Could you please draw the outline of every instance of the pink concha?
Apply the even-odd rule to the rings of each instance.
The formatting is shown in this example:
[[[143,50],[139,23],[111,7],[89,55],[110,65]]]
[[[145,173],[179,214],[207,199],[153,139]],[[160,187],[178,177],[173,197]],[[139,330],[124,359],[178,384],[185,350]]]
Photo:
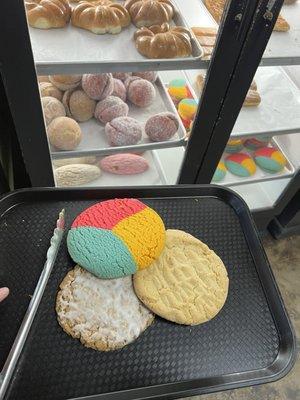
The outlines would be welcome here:
[[[98,163],[102,171],[119,175],[130,175],[139,174],[145,172],[149,167],[147,160],[142,157],[138,155],[127,153],[122,154],[117,154],[105,157]]]
[[[154,102],[156,95],[156,91],[152,83],[144,79],[134,76],[130,77],[124,82],[127,89],[127,98],[135,105],[142,108],[150,106]]]
[[[121,100],[126,101],[126,89],[124,83],[119,79],[114,78],[114,89],[112,95],[120,98]]]
[[[164,112],[155,115],[149,118],[146,123],[145,128],[145,132],[149,137],[153,141],[157,142],[161,141],[168,140],[174,136],[178,130],[179,126],[179,122],[177,116],[170,112]]]
[[[98,103],[95,109],[94,115],[96,119],[105,124],[109,122],[118,117],[127,116],[129,109],[128,105],[122,100],[118,97],[113,96],[109,96]]]
[[[120,79],[118,80],[124,81],[129,77],[131,76],[131,73],[119,72],[114,73],[112,74],[115,79]]]
[[[101,100],[105,98],[113,93],[114,87],[113,78],[111,73],[105,73],[101,74],[87,74],[83,75],[82,80],[82,87],[86,94],[92,99],[97,100]]]
[[[133,76],[137,76],[141,78],[149,81],[153,83],[154,82],[155,82],[158,76],[158,73],[155,71],[145,71],[143,72],[135,72],[134,71]]]
[[[105,128],[105,132],[110,145],[113,146],[123,146],[137,144],[141,139],[143,130],[141,124],[136,120],[132,118],[128,117],[119,117],[114,119],[110,122],[106,124]]]

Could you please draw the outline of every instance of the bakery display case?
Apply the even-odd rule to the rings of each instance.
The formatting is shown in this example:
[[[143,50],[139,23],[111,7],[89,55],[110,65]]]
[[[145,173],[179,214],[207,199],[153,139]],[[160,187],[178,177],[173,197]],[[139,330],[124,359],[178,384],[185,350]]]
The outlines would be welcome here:
[[[8,112],[13,122],[9,132],[18,145],[18,155],[32,187],[6,196],[0,200],[3,270],[19,293],[20,307],[13,304],[0,322],[9,327],[0,341],[4,350],[0,357],[0,400],[25,399],[65,400],[70,399],[172,399],[274,381],[286,375],[292,367],[295,357],[295,341],[290,323],[249,212],[250,208],[258,229],[265,230],[278,214],[282,223],[285,208],[294,198],[299,186],[300,105],[299,34],[300,0],[283,4],[283,0],[124,0],[73,0],[13,0],[2,4],[0,46],[1,95],[6,95]],[[160,213],[169,229],[184,229],[205,240],[218,250],[228,266],[231,288],[226,312],[216,324],[188,327],[174,326],[160,319],[145,333],[145,339],[124,351],[99,353],[76,345],[57,328],[57,320],[53,319],[54,301],[59,284],[72,262],[63,238],[61,249],[56,248],[57,261],[47,249],[58,213],[66,207],[65,221],[59,220],[56,229],[70,228],[72,219],[100,199],[129,198],[142,200]],[[24,259],[29,271],[24,277],[34,295],[32,301],[18,278],[24,273]],[[28,181],[14,178],[13,188],[28,187]],[[107,243],[101,242],[99,248],[105,252]],[[41,273],[46,252],[48,257]]]
[[[240,5],[226,5],[227,18],[220,21],[225,1],[190,0],[188,6],[184,0],[172,1],[172,15],[158,12],[160,29],[149,30],[150,22],[143,29],[140,15],[135,17],[132,24],[128,18],[132,4],[128,2],[125,11],[120,0],[111,10],[123,10],[113,27],[102,18],[100,30],[82,17],[85,7],[74,2],[65,9],[65,1],[57,0],[65,15],[65,19],[47,22],[58,25],[57,29],[43,29],[45,21],[39,21],[35,1],[27,2],[28,32],[22,0],[16,1],[19,31],[14,32],[10,39],[11,43],[17,43],[26,36],[24,49],[16,54],[8,48],[7,59],[24,61],[25,73],[28,77],[24,91],[34,100],[25,111],[24,100],[21,107],[16,76],[4,65],[2,73],[16,123],[26,167],[33,185],[91,186],[154,185],[181,183],[210,182],[231,187],[243,196],[252,210],[260,215],[263,209],[271,217],[276,207],[264,187],[289,187],[298,168],[286,144],[286,137],[294,141],[300,129],[299,107],[300,103],[299,84],[287,65],[296,65],[299,61],[299,29],[295,21],[299,12],[299,0],[284,4],[272,35],[269,26],[273,21],[268,12],[278,12],[282,2],[278,0],[271,11],[266,4],[264,33],[259,26],[252,33],[254,42],[261,44],[254,49],[261,54],[249,53],[249,69],[245,61],[242,82],[252,79],[243,106],[227,106],[228,112],[220,121],[220,133],[214,134],[213,129],[218,103],[223,100],[229,104],[232,72],[237,68],[254,7],[246,1]],[[178,54],[160,54],[156,43],[157,35],[174,35]],[[170,114],[157,122],[160,127],[168,125],[168,131],[154,135],[145,128],[152,124],[152,132],[161,112]],[[272,172],[257,163],[265,156],[267,162],[278,156],[282,159]],[[93,89],[102,73],[103,92],[95,95]],[[111,116],[121,118],[122,126],[113,127],[110,122]],[[38,161],[31,156],[33,146],[44,156]],[[262,147],[269,147],[262,156],[254,157],[254,151]],[[193,129],[198,104],[203,101],[204,105],[199,116]],[[170,12],[170,6],[167,1],[159,6]],[[140,90],[143,96],[142,103],[135,102]],[[144,8],[142,18],[146,21],[149,9]],[[243,163],[253,165],[249,170],[241,167]],[[31,130],[45,132],[40,135],[32,135]],[[42,114],[38,91],[39,89],[45,121]],[[255,63],[260,65],[254,76],[249,77],[256,69]],[[35,70],[38,77],[38,88],[34,80]],[[221,166],[213,177],[218,160]],[[234,153],[244,153],[240,160]],[[244,30],[237,31],[240,21]],[[149,43],[142,49],[138,43]],[[243,17],[239,22],[239,6]],[[152,54],[144,53],[151,46]],[[219,23],[223,28],[218,36]],[[227,125],[229,114],[232,126]],[[213,55],[215,47],[221,50]],[[233,98],[238,99],[241,95],[236,93]],[[108,95],[115,98],[105,100]],[[232,87],[238,87],[237,80]],[[83,166],[72,167],[75,163]],[[224,56],[227,51],[230,57]]]

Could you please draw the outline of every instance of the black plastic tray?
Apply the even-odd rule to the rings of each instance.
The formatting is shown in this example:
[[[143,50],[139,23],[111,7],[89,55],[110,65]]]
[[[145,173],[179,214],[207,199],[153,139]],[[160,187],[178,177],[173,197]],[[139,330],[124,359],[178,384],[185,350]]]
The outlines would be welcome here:
[[[216,318],[208,323],[194,327],[182,326],[167,322],[159,318],[139,339],[121,351],[105,353],[86,348],[63,332],[56,321],[55,301],[58,285],[67,272],[74,264],[68,255],[64,239],[35,318],[6,394],[6,399],[39,400],[61,400],[80,398],[119,400],[161,398],[175,398],[268,382],[281,378],[291,369],[295,355],[295,342],[293,332],[275,281],[247,207],[241,198],[229,190],[214,186],[160,187],[111,189],[55,189],[27,190],[16,192],[2,199],[0,203],[1,280],[13,275],[10,282],[13,294],[10,299],[1,306],[0,344],[8,354],[2,336],[9,339],[12,326],[14,335],[25,305],[20,309],[13,292],[21,293],[18,299],[33,288],[44,262],[46,251],[58,213],[62,208],[66,209],[67,228],[78,213],[95,202],[114,197],[133,197],[140,198],[160,213],[167,227],[185,230],[207,243],[223,260],[228,270],[230,281],[229,295],[224,308]]]

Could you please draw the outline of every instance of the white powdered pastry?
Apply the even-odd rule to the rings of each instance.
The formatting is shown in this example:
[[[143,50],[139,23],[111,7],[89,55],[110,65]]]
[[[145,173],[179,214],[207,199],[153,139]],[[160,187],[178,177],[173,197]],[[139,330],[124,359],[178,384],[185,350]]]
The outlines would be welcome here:
[[[154,315],[140,303],[133,290],[132,279],[130,276],[118,279],[104,280],[98,278],[83,269],[77,265],[75,268],[68,273],[61,283],[56,302],[56,310],[59,323],[66,333],[80,340],[85,346],[93,348],[97,350],[108,351],[121,348],[135,340],[154,320]]]

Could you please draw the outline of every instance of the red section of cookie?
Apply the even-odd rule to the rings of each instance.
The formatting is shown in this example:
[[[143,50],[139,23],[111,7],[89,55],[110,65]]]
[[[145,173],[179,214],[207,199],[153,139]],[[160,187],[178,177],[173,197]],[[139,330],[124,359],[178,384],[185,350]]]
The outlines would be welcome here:
[[[117,199],[113,200],[109,200],[96,204],[88,209],[88,212],[82,213],[73,221],[72,228],[81,227],[93,227],[112,230],[116,224],[117,224],[122,220],[142,210],[147,207],[147,206],[138,200],[134,199]]]

